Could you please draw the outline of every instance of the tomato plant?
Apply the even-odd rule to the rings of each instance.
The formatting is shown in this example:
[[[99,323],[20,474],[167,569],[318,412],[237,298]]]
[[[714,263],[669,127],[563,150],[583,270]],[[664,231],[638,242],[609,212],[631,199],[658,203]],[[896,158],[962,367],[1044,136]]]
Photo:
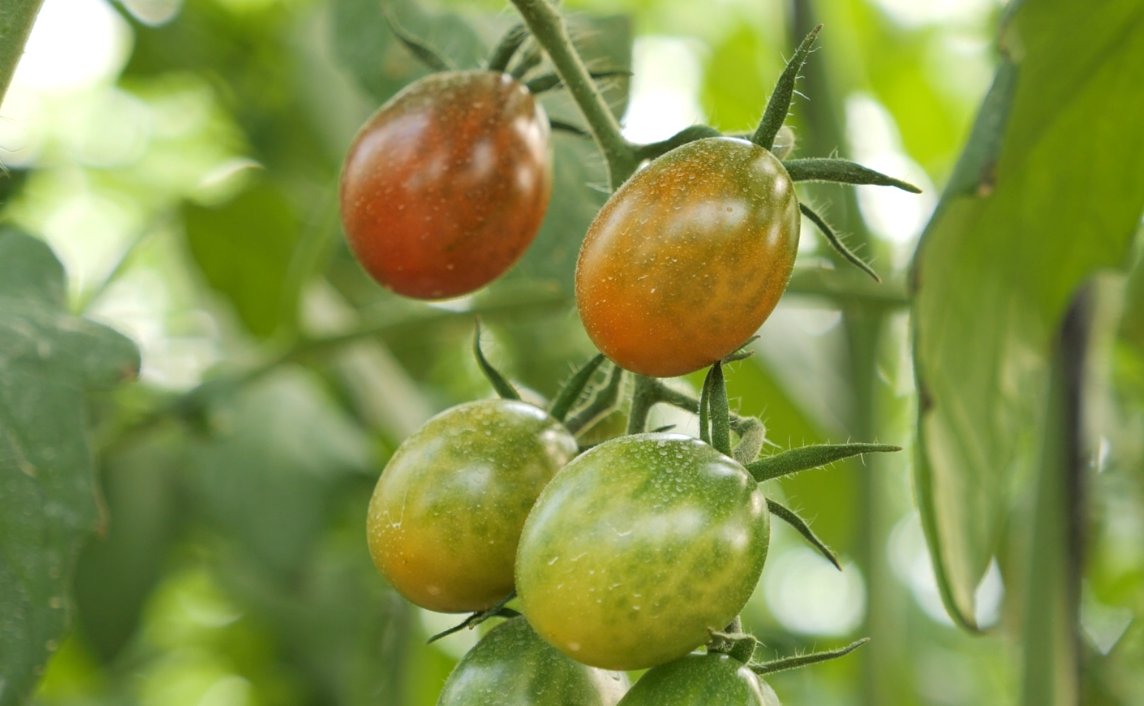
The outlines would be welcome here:
[[[765,559],[769,537],[769,517],[765,499],[755,480],[736,462],[698,440],[683,435],[654,433],[626,436],[603,443],[573,460],[542,492],[525,523],[518,548],[516,584],[523,612],[540,635],[567,654],[587,664],[612,669],[635,669],[657,665],[682,656],[707,641],[710,631],[722,629],[737,615],[756,585]]]
[[[775,307],[789,280],[798,245],[800,216],[793,183],[782,163],[770,151],[745,140],[721,137],[698,140],[668,152],[629,179],[604,205],[583,240],[575,276],[577,303],[585,329],[600,350],[619,365],[638,373],[660,377],[680,375],[702,368],[733,352],[752,336]]]
[[[551,192],[551,159],[548,121],[542,108],[523,84],[507,74],[493,71],[456,71],[432,74],[406,87],[378,110],[359,131],[344,162],[340,186],[341,215],[349,243],[358,260],[376,281],[400,294],[427,300],[455,296],[476,290],[504,273],[523,253],[537,235]]]
[[[726,654],[713,653],[704,655],[693,654],[656,667],[646,672],[620,702],[621,706],[706,706],[713,703],[722,706],[782,706],[772,688],[743,663]]]
[[[558,704],[581,706],[611,706],[617,703],[627,690],[629,683],[625,674],[593,668],[570,659],[549,645],[537,635],[523,618],[513,618],[492,629],[458,664],[448,678],[438,700],[438,706],[486,706],[490,704],[512,704],[516,706],[546,706]]]
[[[462,404],[436,416],[399,446],[377,482],[368,510],[367,531],[369,548],[376,566],[400,593],[418,605],[445,613],[487,609],[512,590],[514,557],[521,526],[537,495],[554,474],[578,452],[575,440],[566,429],[540,409],[518,401],[495,399]]]

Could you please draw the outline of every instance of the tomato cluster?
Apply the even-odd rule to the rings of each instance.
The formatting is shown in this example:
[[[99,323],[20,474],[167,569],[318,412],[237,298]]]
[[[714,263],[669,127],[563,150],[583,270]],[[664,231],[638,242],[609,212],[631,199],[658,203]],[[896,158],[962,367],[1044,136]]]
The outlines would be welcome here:
[[[754,638],[741,633],[737,617],[758,582],[768,551],[771,513],[789,523],[837,565],[837,559],[794,512],[764,497],[760,481],[882,447],[855,445],[804,450],[755,461],[764,435],[760,420],[739,420],[740,445],[733,450],[721,363],[745,344],[772,312],[791,279],[803,214],[816,224],[844,257],[873,274],[795,194],[795,182],[810,179],[911,186],[843,160],[787,160],[770,152],[817,29],[796,50],[751,140],[725,137],[700,126],[649,150],[650,162],[617,189],[586,231],[575,270],[576,303],[586,332],[613,367],[617,390],[627,369],[648,389],[662,393],[628,421],[631,433],[582,449],[587,438],[567,416],[603,356],[574,375],[548,411],[525,403],[476,348],[479,364],[503,398],[470,403],[442,412],[399,446],[378,481],[368,510],[368,546],[376,566],[398,592],[420,607],[443,612],[473,612],[465,627],[496,615],[517,616],[493,629],[458,665],[443,690],[439,704],[733,704],[775,706],[779,701],[759,675],[778,663],[753,663]],[[540,228],[552,187],[548,120],[530,88],[559,85],[559,80],[521,82],[531,63],[523,59],[512,74],[502,71],[525,35],[509,33],[487,71],[444,71],[415,82],[383,106],[361,129],[344,163],[340,191],[343,222],[352,252],[376,281],[402,295],[433,300],[468,293],[497,279],[522,255]],[[697,409],[653,379],[686,374],[712,365],[698,408],[702,440],[677,434],[642,433],[647,407],[659,401]],[[621,670],[650,669],[630,691]],[[820,658],[845,655],[858,643]]]

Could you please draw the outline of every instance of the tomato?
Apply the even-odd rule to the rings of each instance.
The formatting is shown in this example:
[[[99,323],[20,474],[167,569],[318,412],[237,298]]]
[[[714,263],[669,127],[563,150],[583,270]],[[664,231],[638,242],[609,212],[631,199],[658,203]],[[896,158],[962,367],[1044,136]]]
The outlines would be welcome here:
[[[401,444],[379,478],[369,505],[367,525],[368,545],[375,564],[396,590],[416,605],[442,612],[463,612],[487,609],[512,590],[514,557],[522,524],[537,495],[554,474],[579,452],[574,436],[544,411],[523,402],[497,399],[467,403],[437,415]]]
[[[781,162],[768,151],[745,140],[719,137],[690,142],[660,157],[621,186],[599,212],[583,240],[575,276],[576,296],[581,319],[594,344],[618,365],[638,373],[660,377],[681,375],[700,369],[733,352],[757,331],[776,305],[789,280],[797,249],[801,217],[792,182]]]
[[[614,706],[628,689],[628,678],[621,672],[610,672],[586,666],[568,658],[539,638],[523,618],[514,618],[494,628],[461,660],[450,675],[438,700],[438,706],[488,706],[492,704],[509,704],[516,706]]]
[[[381,107],[361,128],[345,159],[340,184],[340,202],[343,225],[351,248],[368,273],[381,284],[403,295],[428,300],[470,293],[495,279],[517,261],[537,234],[550,197],[552,180],[548,122],[542,107],[522,84],[506,74],[484,71],[434,73],[410,85]]]
[[[744,664],[725,654],[693,654],[648,670],[620,702],[620,706],[709,706],[716,703],[722,706],[782,706],[772,688]]]
[[[765,560],[769,537],[769,515],[761,488],[742,466],[701,441],[681,435],[652,433],[627,436],[607,441],[576,458],[547,485],[529,514],[521,534],[516,563],[516,586],[524,615],[542,637],[574,659],[593,666],[627,670],[654,666],[681,657],[708,640],[709,631],[723,629],[745,604],[757,582]]]

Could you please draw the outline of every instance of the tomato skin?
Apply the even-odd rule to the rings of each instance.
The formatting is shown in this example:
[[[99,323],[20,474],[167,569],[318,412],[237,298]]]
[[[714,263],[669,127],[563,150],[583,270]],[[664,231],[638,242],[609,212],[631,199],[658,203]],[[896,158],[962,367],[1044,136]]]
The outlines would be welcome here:
[[[781,706],[773,690],[743,663],[725,654],[692,654],[647,671],[620,702],[620,706],[709,706],[716,703],[722,706]]]
[[[506,74],[487,71],[458,71],[432,74],[407,86],[379,109],[361,128],[345,158],[340,183],[340,207],[350,248],[373,279],[401,295],[424,299],[437,299],[469,293],[494,280],[515,263],[536,236],[550,199],[552,180],[548,120],[542,108],[525,86]]]
[[[620,366],[641,374],[659,377],[679,376],[702,368],[733,352],[757,331],[776,305],[790,279],[799,239],[800,215],[792,181],[781,162],[767,150],[741,139],[716,137],[690,142],[660,157],[623,184],[604,205],[587,232],[581,248],[575,278],[577,302],[583,325],[598,348]]]
[[[367,524],[368,547],[376,566],[398,592],[417,605],[440,612],[466,612],[489,608],[513,589],[513,566],[520,529],[533,502],[552,476],[579,452],[574,436],[544,411],[523,402],[494,399],[460,405],[437,415],[401,444],[379,478],[369,505]]]
[[[510,704],[514,706],[615,706],[629,686],[627,676],[621,672],[610,672],[586,666],[568,658],[542,640],[523,618],[513,618],[494,628],[460,661],[448,678],[437,702],[438,706],[488,706],[492,704]]]
[[[567,465],[540,494],[523,527],[516,562],[516,584],[522,611],[537,632],[564,653],[585,664],[610,669],[640,669],[677,659],[707,641],[710,630],[722,630],[745,604],[760,576],[769,541],[769,515],[762,491],[741,465],[696,439],[680,435],[652,433],[621,437],[592,448]]]

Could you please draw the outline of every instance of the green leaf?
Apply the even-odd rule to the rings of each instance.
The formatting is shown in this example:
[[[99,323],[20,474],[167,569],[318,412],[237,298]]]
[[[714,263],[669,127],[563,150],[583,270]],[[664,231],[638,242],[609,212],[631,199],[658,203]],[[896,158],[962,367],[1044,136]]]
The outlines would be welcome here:
[[[1028,0],[1015,9],[1001,41],[1007,56],[979,115],[971,141],[924,236],[914,263],[915,368],[920,396],[917,495],[943,598],[952,616],[965,627],[976,628],[974,592],[1000,542],[1015,480],[1035,455],[1036,409],[1043,398],[1051,336],[1075,288],[1098,268],[1123,266],[1144,206],[1144,172],[1137,157],[1144,152],[1144,132],[1138,128],[1144,110],[1144,41],[1144,6],[1132,0],[1109,1],[1095,5]]]
[[[303,565],[327,521],[332,491],[355,472],[372,475],[369,448],[362,430],[339,410],[310,376],[297,370],[284,370],[219,401],[211,411],[212,435],[191,447],[188,456],[190,485],[196,504],[219,534],[238,543],[246,559],[279,576],[290,576]]]
[[[43,242],[9,228],[0,228],[0,494],[4,508],[0,515],[0,705],[20,703],[33,686],[67,626],[72,574],[78,550],[102,521],[97,506],[87,434],[85,391],[135,377],[139,366],[138,353],[131,342],[119,334],[66,312],[66,277],[59,262]]]
[[[246,328],[257,336],[268,337],[280,329],[293,327],[296,321],[299,284],[292,267],[300,238],[300,230],[293,206],[283,193],[267,179],[260,179],[218,208],[187,204],[183,210],[187,242],[193,260],[211,287],[227,299]]]

